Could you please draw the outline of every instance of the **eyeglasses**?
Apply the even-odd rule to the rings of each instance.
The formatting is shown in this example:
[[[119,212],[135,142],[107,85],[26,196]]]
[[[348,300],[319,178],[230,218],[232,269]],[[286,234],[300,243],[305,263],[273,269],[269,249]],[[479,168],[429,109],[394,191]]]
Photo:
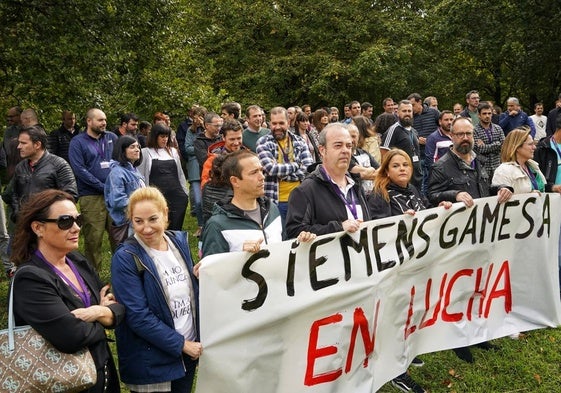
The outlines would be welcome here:
[[[79,226],[77,227],[82,227],[83,223],[83,216],[80,214],[75,217],[70,215],[62,215],[57,218],[45,219],[39,221],[45,223],[49,222],[56,223],[59,229],[66,230],[71,229],[75,222]]]
[[[451,134],[459,138],[464,138],[468,137],[469,138],[473,137],[473,132],[460,132],[456,133],[453,133]]]

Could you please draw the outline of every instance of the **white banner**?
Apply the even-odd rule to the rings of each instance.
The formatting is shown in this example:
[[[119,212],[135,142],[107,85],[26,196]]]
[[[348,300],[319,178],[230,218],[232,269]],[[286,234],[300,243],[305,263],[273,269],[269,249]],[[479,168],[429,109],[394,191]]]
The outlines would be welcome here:
[[[458,202],[451,209],[437,208],[419,212],[414,216],[398,216],[366,223],[352,236],[343,232],[319,237],[312,243],[299,245],[290,241],[266,246],[256,254],[241,252],[215,255],[204,258],[200,272],[200,305],[201,339],[204,349],[199,366],[197,389],[199,393],[296,392],[372,392],[405,370],[415,355],[474,344],[519,332],[561,325],[557,252],[561,214],[561,197],[557,194],[524,194],[498,206],[494,197],[477,200],[471,209]]]

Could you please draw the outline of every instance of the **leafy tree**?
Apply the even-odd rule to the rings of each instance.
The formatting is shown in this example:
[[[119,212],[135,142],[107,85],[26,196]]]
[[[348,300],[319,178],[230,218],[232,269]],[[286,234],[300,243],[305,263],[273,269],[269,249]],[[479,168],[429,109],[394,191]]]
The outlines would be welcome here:
[[[437,3],[430,9],[431,23],[441,59],[445,61],[446,74],[452,83],[453,90],[479,88],[488,97],[500,104],[505,102],[508,96],[517,96],[528,106],[538,99],[544,99],[548,105],[561,87],[559,76],[561,45],[559,38],[561,29],[558,23],[551,23],[561,17],[560,7],[553,7],[548,3],[537,0],[525,0],[514,3],[506,0],[499,0],[494,2],[457,0],[445,0]]]
[[[3,38],[0,44],[0,55],[3,60],[0,72],[0,94],[6,106],[14,104],[36,107],[45,113],[44,123],[53,126],[58,123],[60,111],[68,107],[82,114],[89,107],[95,106],[106,110],[111,121],[121,112],[133,110],[145,116],[150,116],[156,111],[167,110],[184,114],[191,103],[201,100],[209,100],[211,89],[207,83],[208,70],[206,61],[197,60],[189,40],[188,21],[191,16],[191,9],[173,0],[148,1],[108,0],[97,2],[82,0],[60,1],[22,0],[8,0],[0,3],[0,31]]]

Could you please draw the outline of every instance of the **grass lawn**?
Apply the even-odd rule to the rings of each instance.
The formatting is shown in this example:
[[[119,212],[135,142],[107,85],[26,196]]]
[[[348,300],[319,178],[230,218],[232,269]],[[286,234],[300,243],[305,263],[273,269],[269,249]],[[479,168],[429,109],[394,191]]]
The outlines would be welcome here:
[[[486,351],[476,348],[472,350],[475,360],[474,365],[460,361],[452,351],[444,351],[420,356],[425,362],[425,366],[420,368],[411,367],[410,371],[413,378],[422,386],[430,392],[467,392],[471,393],[486,392],[561,392],[561,329],[543,329],[529,332],[519,340],[504,338],[491,342],[498,347],[498,351]],[[101,274],[103,281],[110,281],[110,272],[109,265],[111,256],[106,238],[103,245],[104,255],[103,270]],[[3,275],[0,284],[0,308],[6,311],[8,283]],[[196,226],[195,220],[187,216],[184,227],[190,233],[194,233]],[[5,311],[0,314],[0,328],[7,327],[7,316]],[[197,259],[197,246],[195,238],[190,240],[193,258]],[[387,383],[379,392],[399,392]],[[114,355],[117,352],[113,346]],[[269,392],[254,392],[258,393],[271,393]]]

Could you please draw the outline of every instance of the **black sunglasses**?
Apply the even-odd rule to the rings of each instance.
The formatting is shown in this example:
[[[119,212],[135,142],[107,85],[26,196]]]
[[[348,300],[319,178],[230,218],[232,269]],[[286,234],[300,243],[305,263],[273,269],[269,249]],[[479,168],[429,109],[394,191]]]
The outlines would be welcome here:
[[[59,229],[64,230],[68,230],[76,223],[78,227],[82,227],[83,223],[83,216],[80,214],[75,217],[70,215],[62,215],[57,218],[47,219],[40,220],[40,222],[51,222],[56,223]]]

